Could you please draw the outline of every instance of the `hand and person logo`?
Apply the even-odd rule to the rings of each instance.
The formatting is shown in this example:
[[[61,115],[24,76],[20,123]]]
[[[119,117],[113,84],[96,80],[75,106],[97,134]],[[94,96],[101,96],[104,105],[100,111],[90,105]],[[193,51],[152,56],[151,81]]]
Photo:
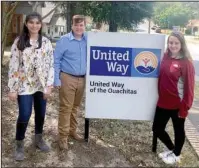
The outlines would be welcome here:
[[[158,66],[158,61],[157,56],[152,52],[148,51],[145,51],[141,52],[135,57],[134,62],[134,66],[137,71],[142,74],[146,75],[151,73],[155,71],[155,70]]]

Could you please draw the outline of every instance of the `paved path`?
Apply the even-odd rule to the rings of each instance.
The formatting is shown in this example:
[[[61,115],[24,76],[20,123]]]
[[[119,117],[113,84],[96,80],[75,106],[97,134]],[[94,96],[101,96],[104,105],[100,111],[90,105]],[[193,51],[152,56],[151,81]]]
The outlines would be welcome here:
[[[193,112],[189,114],[189,119],[190,117],[191,122],[198,132],[199,134],[199,113],[193,113]]]
[[[185,127],[186,135],[187,139],[188,139],[192,146],[195,150],[199,158],[199,102],[198,98],[197,100],[195,99],[193,103],[193,105],[191,109],[189,110],[189,114],[187,119],[185,123]]]
[[[185,124],[186,136],[192,146],[196,152],[196,153],[198,156],[199,158],[199,133],[197,129],[193,126],[192,122],[190,122],[189,118],[187,118]]]
[[[198,132],[199,134],[199,108],[192,107],[189,112],[188,118],[189,118],[191,122]]]
[[[194,64],[196,76],[199,76],[199,61],[198,60],[194,60]],[[199,46],[197,47],[199,48]],[[199,57],[199,56],[198,55],[198,57]],[[198,49],[198,50],[199,50],[199,49]]]
[[[187,45],[193,59],[194,67],[195,67],[196,79],[195,77],[196,81],[199,81],[199,42],[198,44],[194,43],[192,43],[187,40]]]

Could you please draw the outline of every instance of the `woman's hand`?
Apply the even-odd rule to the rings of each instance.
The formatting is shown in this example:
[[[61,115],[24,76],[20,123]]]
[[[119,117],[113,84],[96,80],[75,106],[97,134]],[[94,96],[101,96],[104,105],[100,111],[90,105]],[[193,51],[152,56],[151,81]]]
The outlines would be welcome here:
[[[62,86],[55,86],[55,89],[59,90],[61,87]]]
[[[13,101],[17,100],[17,94],[18,96],[17,92],[10,92],[9,91],[8,96],[11,101]]]
[[[185,119],[186,117],[179,115],[177,116],[180,118]]]
[[[44,99],[48,99],[50,96],[52,92],[52,87],[47,87],[46,89],[45,87],[44,94]]]

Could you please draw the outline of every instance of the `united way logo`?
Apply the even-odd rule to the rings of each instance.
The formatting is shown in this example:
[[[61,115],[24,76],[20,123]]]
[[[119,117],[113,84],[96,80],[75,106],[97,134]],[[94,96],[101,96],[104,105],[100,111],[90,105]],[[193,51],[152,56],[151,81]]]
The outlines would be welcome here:
[[[137,71],[141,74],[147,75],[150,74],[156,70],[158,66],[158,61],[157,57],[153,52],[147,51],[143,51],[141,52],[137,55],[136,56],[134,60],[134,66]]]

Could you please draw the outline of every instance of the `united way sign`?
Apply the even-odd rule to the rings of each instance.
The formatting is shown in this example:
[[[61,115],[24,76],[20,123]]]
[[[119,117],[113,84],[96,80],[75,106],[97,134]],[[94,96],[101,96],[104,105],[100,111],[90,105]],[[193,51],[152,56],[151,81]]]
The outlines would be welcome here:
[[[160,63],[163,55],[165,43],[165,36],[158,34],[143,34],[121,33],[97,32],[88,32],[87,59],[87,66],[86,89],[86,111],[85,118],[125,119],[132,120],[152,120],[153,118],[158,96],[157,89],[157,81],[159,73]]]

